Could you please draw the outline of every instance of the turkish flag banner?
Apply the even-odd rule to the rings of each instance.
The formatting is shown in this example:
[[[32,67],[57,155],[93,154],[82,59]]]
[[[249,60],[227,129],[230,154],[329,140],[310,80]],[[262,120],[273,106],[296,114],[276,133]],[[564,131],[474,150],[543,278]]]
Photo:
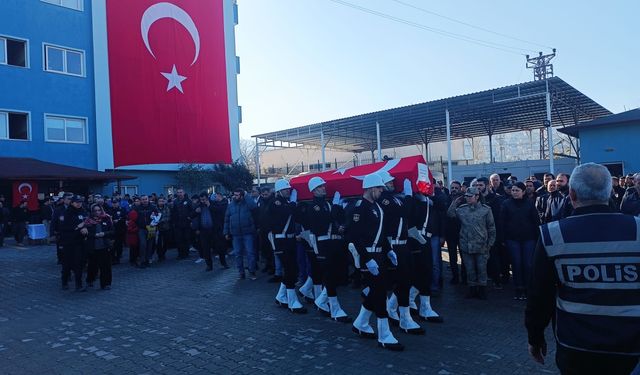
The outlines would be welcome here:
[[[343,197],[359,196],[363,194],[362,183],[365,175],[381,171],[387,171],[395,178],[394,185],[397,192],[402,191],[405,177],[412,183],[412,188],[414,192],[421,192],[427,195],[432,195],[434,191],[434,187],[432,183],[432,175],[423,157],[419,155],[380,162],[349,168],[344,168],[295,177],[290,180],[290,185],[297,190],[299,200],[308,200],[314,198],[308,187],[308,181],[313,177],[317,176],[326,181],[327,196],[331,196],[338,190]]]
[[[38,186],[37,182],[33,181],[14,181],[13,184],[12,197],[13,195],[13,207],[17,206],[23,201],[27,201],[28,208],[31,212],[39,209],[38,194]]]
[[[230,139],[224,31],[223,0],[176,0],[160,2],[156,0],[107,0],[107,34],[114,162],[115,167],[130,165],[185,163],[228,163],[232,161]]]

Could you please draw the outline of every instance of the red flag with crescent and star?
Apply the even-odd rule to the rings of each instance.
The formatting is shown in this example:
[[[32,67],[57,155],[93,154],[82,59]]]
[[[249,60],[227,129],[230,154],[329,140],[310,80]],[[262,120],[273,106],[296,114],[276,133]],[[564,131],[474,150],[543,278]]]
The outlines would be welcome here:
[[[28,208],[30,211],[39,210],[38,193],[38,186],[37,182],[33,181],[13,181],[13,207],[17,206],[23,201],[27,201]]]
[[[427,195],[432,195],[434,191],[434,187],[432,183],[433,177],[427,165],[423,156],[419,155],[379,162],[348,168],[348,167],[295,177],[290,180],[290,184],[298,193],[298,199],[303,200],[312,199],[313,195],[308,188],[308,181],[313,177],[317,176],[326,181],[327,196],[331,197],[338,190],[343,197],[356,196],[362,195],[363,191],[362,184],[365,175],[382,171],[386,171],[395,178],[395,188],[397,192],[402,191],[404,178],[408,179],[412,184],[412,188],[414,192],[421,192]]]
[[[133,1],[107,0],[107,31],[114,166],[150,164],[194,163],[230,163],[231,159],[224,30],[223,0],[139,0]]]

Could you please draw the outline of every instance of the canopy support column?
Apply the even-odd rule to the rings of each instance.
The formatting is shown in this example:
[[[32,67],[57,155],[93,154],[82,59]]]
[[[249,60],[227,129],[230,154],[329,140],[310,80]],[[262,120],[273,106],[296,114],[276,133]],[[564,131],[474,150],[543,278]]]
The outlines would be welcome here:
[[[382,161],[381,138],[380,140],[380,126],[378,121],[376,121],[376,131],[377,145],[378,155],[377,160],[378,162]]]
[[[258,138],[256,137],[255,154],[256,164],[256,168],[257,184],[259,188],[261,185],[261,181],[260,164],[259,145]]]
[[[324,172],[326,168],[325,167],[326,163],[325,154],[325,141],[323,128],[321,127],[320,135],[321,141],[321,156],[322,162],[321,171]]]
[[[452,150],[451,137],[450,120],[450,116],[448,108],[445,110],[446,124],[447,151],[448,164],[447,169],[447,185],[451,184],[452,178]]]
[[[546,121],[549,143],[549,163],[550,173],[555,174],[554,169],[554,152],[553,129],[551,125],[551,101],[549,89],[548,85],[548,81],[546,81]]]

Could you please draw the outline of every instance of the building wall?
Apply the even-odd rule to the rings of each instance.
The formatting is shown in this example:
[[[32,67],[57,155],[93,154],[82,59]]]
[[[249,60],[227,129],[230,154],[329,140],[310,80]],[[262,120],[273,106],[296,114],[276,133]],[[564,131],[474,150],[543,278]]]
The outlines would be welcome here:
[[[586,128],[580,130],[581,162],[610,163],[623,162],[624,174],[640,172],[640,158],[638,155],[638,140],[640,140],[640,122],[621,125],[608,125],[605,127],[599,127],[591,129]]]
[[[483,176],[488,177],[494,173],[515,175],[519,181],[523,181],[530,176],[539,173],[547,173],[550,169],[549,160],[526,160],[522,161],[486,164],[466,165],[464,166],[460,165],[452,167],[452,175],[454,180],[462,181]],[[576,165],[576,160],[568,158],[560,158],[554,160],[554,170],[555,174],[560,173],[566,173],[570,174]],[[432,171],[435,177],[436,171]]]
[[[91,14],[91,1],[84,0],[84,9],[80,11],[50,4],[39,0],[1,0],[0,5],[0,36],[5,36],[28,40],[28,68],[0,64],[0,110],[10,110],[28,113],[30,139],[26,141],[18,140],[0,140],[0,156],[21,157],[29,157],[52,162],[92,169],[97,167],[96,145]],[[44,113],[75,117],[87,118],[87,144],[45,142]],[[44,71],[44,50],[43,43],[52,44],[84,51],[84,77],[74,76]]]
[[[155,192],[157,194],[167,194],[166,188],[177,185],[174,178],[176,171],[122,171],[121,174],[138,177],[137,179],[131,180],[125,180],[121,182],[121,186],[132,187],[136,188],[138,194],[150,194]],[[114,182],[102,186],[101,188],[102,194],[108,195],[112,195],[116,188],[117,184]]]

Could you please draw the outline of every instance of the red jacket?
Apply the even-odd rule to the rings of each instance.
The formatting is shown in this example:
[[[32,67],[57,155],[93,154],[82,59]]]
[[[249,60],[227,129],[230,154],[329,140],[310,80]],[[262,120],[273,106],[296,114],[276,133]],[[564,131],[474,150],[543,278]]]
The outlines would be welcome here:
[[[127,227],[126,242],[129,247],[134,246],[138,246],[139,242],[138,235],[138,228],[136,223],[138,216],[137,211],[133,210],[128,213],[127,219]]]

